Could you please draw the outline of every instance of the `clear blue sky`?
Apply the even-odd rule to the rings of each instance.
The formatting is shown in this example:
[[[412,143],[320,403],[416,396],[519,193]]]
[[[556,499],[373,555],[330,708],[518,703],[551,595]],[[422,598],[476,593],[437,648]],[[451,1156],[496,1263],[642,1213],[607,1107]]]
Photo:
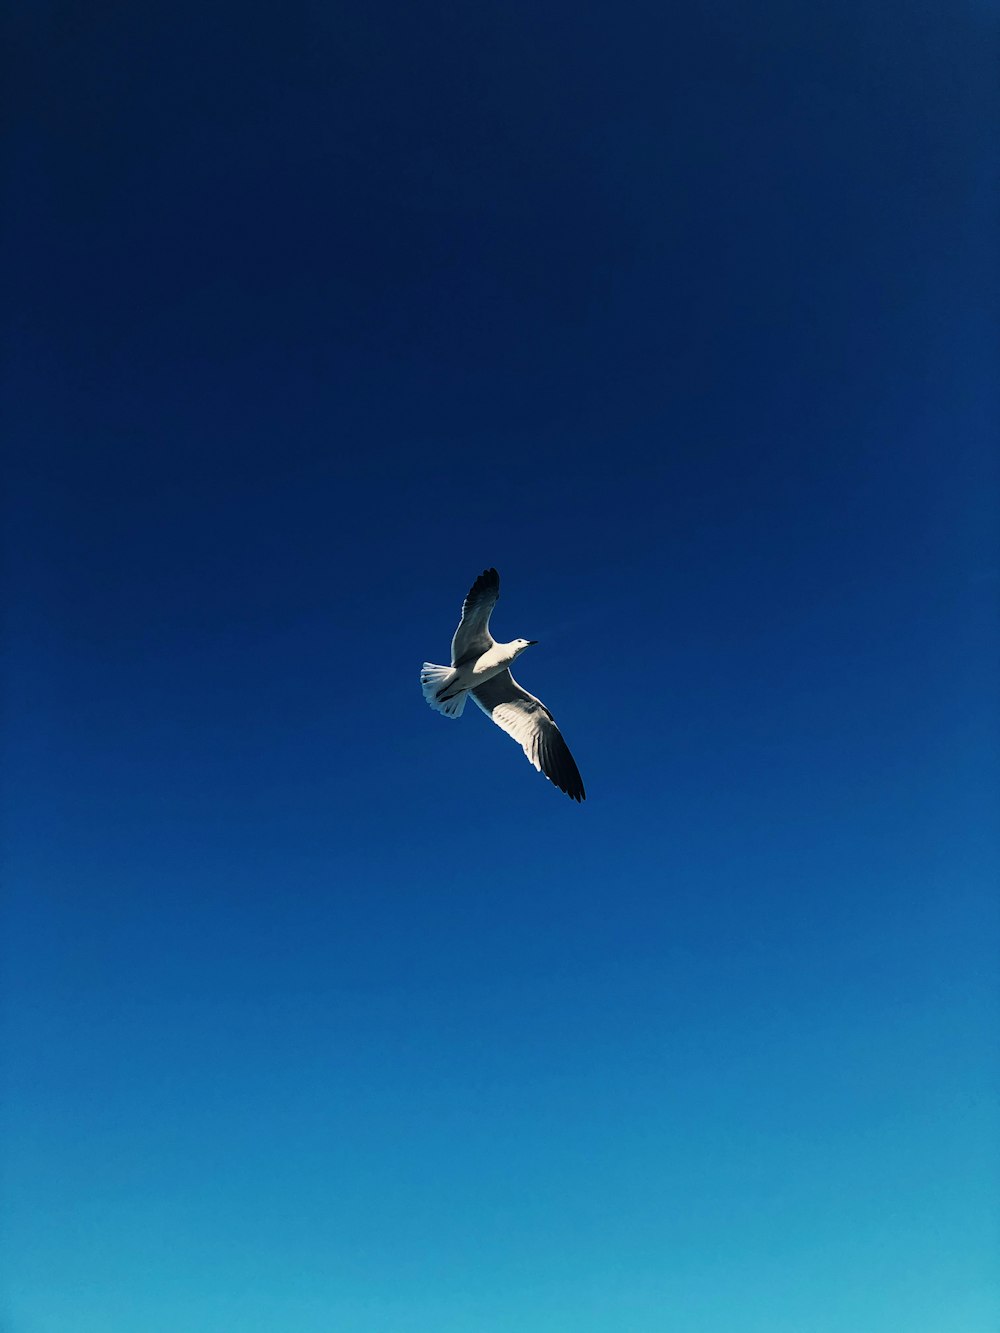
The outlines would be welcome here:
[[[3,1333],[995,1333],[998,1315],[996,603],[998,590],[993,192],[995,8],[985,3],[542,4],[14,4],[7,41],[4,615]],[[445,659],[464,591],[487,564],[502,572],[496,632],[538,639],[520,675],[555,711],[584,774],[589,801],[573,806],[475,709],[453,724],[425,707],[419,663]]]

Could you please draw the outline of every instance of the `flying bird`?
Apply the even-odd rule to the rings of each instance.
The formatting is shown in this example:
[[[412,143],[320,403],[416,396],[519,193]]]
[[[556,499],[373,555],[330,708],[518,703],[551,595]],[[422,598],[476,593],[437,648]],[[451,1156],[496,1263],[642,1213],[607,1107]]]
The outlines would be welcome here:
[[[581,803],[586,796],[579,770],[548,708],[515,681],[508,667],[535,641],[519,638],[505,644],[495,641],[489,630],[489,620],[499,595],[499,574],[491,567],[477,578],[463,603],[462,617],[452,642],[450,667],[424,662],[421,673],[421,683],[425,699],[432,708],[453,719],[461,716],[468,696],[502,729],[521,745],[530,763],[572,799]]]

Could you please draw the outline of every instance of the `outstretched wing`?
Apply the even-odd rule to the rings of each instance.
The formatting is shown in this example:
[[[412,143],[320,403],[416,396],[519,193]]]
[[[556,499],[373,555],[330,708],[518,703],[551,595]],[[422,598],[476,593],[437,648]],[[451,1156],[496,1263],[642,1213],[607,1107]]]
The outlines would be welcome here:
[[[490,568],[477,578],[464,601],[461,620],[452,641],[452,666],[469,659],[475,660],[495,643],[489,631],[489,618],[499,596],[499,577],[496,569]]]
[[[585,799],[585,791],[579,770],[550,712],[539,700],[519,686],[507,669],[470,691],[475,702],[502,729],[520,744],[530,763],[572,799],[581,802]]]

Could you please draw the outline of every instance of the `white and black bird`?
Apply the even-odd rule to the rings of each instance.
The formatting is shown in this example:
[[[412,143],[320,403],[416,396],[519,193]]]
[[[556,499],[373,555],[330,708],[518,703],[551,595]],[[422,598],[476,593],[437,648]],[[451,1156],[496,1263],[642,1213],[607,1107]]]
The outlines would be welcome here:
[[[514,681],[509,665],[536,641],[520,638],[507,643],[496,642],[489,631],[489,620],[499,595],[499,575],[492,567],[477,577],[463,604],[461,621],[452,640],[451,667],[424,662],[421,673],[421,686],[429,706],[451,718],[460,717],[469,695],[490,718],[521,745],[530,763],[573,800],[582,802],[586,796],[579,770],[548,708]]]

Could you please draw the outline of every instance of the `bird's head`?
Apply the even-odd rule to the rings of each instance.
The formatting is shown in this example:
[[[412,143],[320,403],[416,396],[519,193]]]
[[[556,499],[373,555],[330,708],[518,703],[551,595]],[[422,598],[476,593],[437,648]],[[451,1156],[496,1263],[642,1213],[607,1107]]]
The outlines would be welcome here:
[[[538,641],[519,638],[514,641],[513,646],[518,656],[525,651],[527,647],[536,644]]]

